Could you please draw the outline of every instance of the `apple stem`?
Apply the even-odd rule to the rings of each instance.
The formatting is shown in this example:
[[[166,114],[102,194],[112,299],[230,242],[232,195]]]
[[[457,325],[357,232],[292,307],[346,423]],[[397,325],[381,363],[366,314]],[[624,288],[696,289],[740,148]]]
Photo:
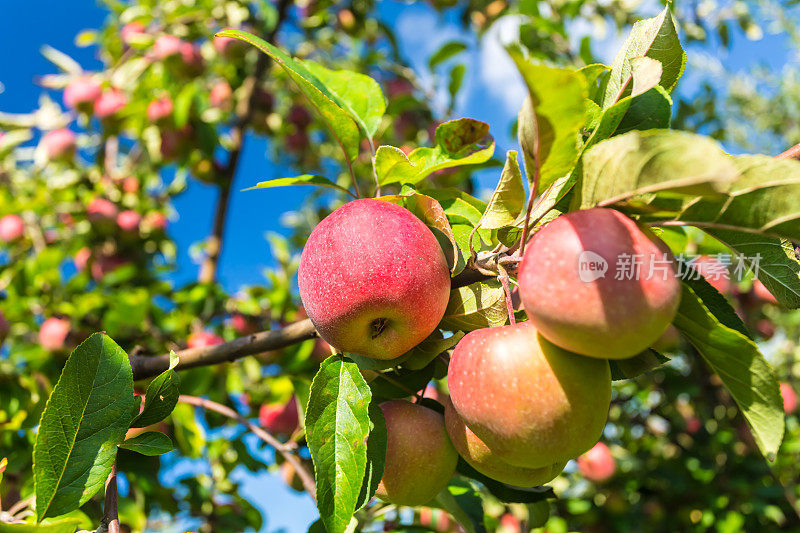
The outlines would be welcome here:
[[[515,325],[516,321],[515,319],[508,272],[502,264],[498,262],[497,267],[500,273],[499,273],[498,277],[503,287],[510,325]]]

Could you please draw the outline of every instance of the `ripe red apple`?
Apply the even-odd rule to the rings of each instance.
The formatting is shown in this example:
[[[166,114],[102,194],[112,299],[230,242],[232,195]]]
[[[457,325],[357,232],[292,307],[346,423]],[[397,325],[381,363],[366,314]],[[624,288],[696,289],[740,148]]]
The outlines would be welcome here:
[[[45,320],[42,324],[39,331],[39,342],[42,347],[50,351],[59,351],[65,348],[67,337],[71,329],[70,322],[65,318],[52,317]]]
[[[7,215],[0,218],[0,241],[9,243],[21,238],[24,234],[24,223],[21,217],[17,215],[11,214],[12,215]]]
[[[197,70],[202,68],[203,64],[203,60],[199,44],[187,42],[182,42],[180,46],[180,52],[183,63],[191,69]]]
[[[89,247],[81,247],[75,254],[73,261],[77,270],[82,271],[86,268],[92,253]]]
[[[183,41],[179,38],[175,36],[167,34],[162,34],[157,37],[152,48],[152,55],[159,60],[163,60],[169,57],[180,53]]]
[[[673,259],[666,246],[654,236],[646,234],[629,218],[615,210],[602,207],[568,213],[553,220],[535,235],[526,249],[518,277],[523,305],[530,320],[543,336],[564,349],[588,356],[611,359],[619,359],[634,356],[653,344],[666,330],[677,312],[681,291]],[[625,267],[627,261],[635,266],[631,270]]]
[[[152,232],[157,231],[162,231],[166,230],[168,223],[167,217],[163,213],[154,211],[149,213],[145,218],[144,222],[146,227]]]
[[[711,256],[700,256],[691,263],[694,268],[719,292],[724,295],[731,295],[731,288],[730,273],[726,265],[721,262],[718,258]]]
[[[380,407],[385,417],[388,441],[384,473],[375,495],[384,501],[398,505],[415,506],[424,504],[434,498],[447,484],[455,472],[458,456],[448,437],[444,423],[444,417],[439,413],[426,407],[403,400],[391,400],[381,404]]]
[[[600,482],[604,481],[612,477],[616,470],[616,462],[609,449],[604,443],[598,442],[594,447],[577,458],[578,467],[583,476],[591,481]]]
[[[299,427],[299,417],[297,399],[294,395],[284,404],[279,403],[273,404],[263,404],[259,410],[259,422],[264,429],[273,434],[280,435],[291,435]]]
[[[120,228],[122,230],[126,232],[138,232],[141,220],[141,216],[136,212],[132,210],[126,210],[119,213],[117,217],[117,224]]]
[[[440,509],[428,507],[421,507],[418,511],[418,521],[421,526],[440,533],[465,533],[465,530],[456,522],[452,519],[448,513]]]
[[[94,111],[96,116],[101,119],[107,118],[114,115],[126,106],[128,101],[125,93],[120,90],[115,88],[112,88],[103,92],[94,104]]]
[[[49,160],[55,160],[69,157],[73,155],[76,147],[76,134],[70,130],[65,128],[61,128],[47,132],[43,136],[40,143]]]
[[[223,79],[214,84],[210,92],[209,98],[211,106],[224,109],[228,109],[232,106],[233,92],[229,83]]]
[[[564,468],[566,461],[562,461],[552,464],[540,467],[531,468],[515,466],[505,461],[492,452],[486,444],[475,435],[466,425],[463,419],[458,413],[449,399],[445,399],[445,420],[448,434],[459,455],[477,471],[495,480],[515,486],[528,487],[538,486],[548,482],[555,478]]]
[[[188,348],[198,348],[216,345],[223,343],[225,341],[221,337],[213,333],[202,330],[190,334],[187,340],[187,344]]]
[[[500,526],[496,533],[519,533],[526,530],[521,529],[521,525],[520,521],[517,517],[510,513],[506,513],[499,519]]]
[[[471,332],[460,341],[453,352],[448,371],[448,385],[453,405],[466,424],[494,454],[512,465],[533,468],[544,467],[569,460],[589,449],[598,441],[606,422],[611,393],[610,369],[607,360],[579,356],[555,345],[539,334],[529,321],[513,325],[480,329]]]
[[[63,97],[65,105],[72,109],[91,110],[94,103],[101,95],[102,89],[100,81],[88,75],[82,75],[71,80],[64,89]]]
[[[122,42],[127,45],[131,44],[131,42],[136,40],[140,36],[144,35],[146,31],[145,25],[143,23],[136,21],[124,25],[122,28],[120,33]]]
[[[96,198],[91,201],[87,207],[87,217],[94,222],[100,222],[113,220],[117,217],[118,209],[115,204],[104,198]]]
[[[290,109],[288,113],[288,121],[296,126],[297,128],[302,130],[308,127],[311,123],[313,118],[309,111],[302,105],[295,104]]]
[[[702,425],[701,421],[695,415],[691,415],[685,419],[686,425],[686,431],[691,435],[695,434],[701,429]]]
[[[254,318],[245,315],[241,313],[234,313],[230,319],[230,324],[236,333],[243,336],[252,334],[258,332],[260,328]]]
[[[147,116],[149,121],[153,122],[157,122],[170,116],[173,111],[173,103],[169,95],[165,94],[160,97],[150,102],[147,108]]]
[[[340,350],[378,359],[391,359],[403,354],[426,338],[436,327],[444,314],[450,294],[450,277],[446,259],[436,238],[427,226],[406,209],[391,203],[373,199],[360,199],[345,204],[323,220],[311,233],[302,253],[298,274],[300,294],[306,311],[323,339]]]
[[[139,179],[134,176],[127,176],[122,181],[122,189],[125,193],[130,194],[134,194],[139,190],[140,184]]]
[[[791,414],[797,409],[798,403],[797,394],[791,384],[784,382],[780,382],[780,392],[783,399],[783,406],[786,414]]]

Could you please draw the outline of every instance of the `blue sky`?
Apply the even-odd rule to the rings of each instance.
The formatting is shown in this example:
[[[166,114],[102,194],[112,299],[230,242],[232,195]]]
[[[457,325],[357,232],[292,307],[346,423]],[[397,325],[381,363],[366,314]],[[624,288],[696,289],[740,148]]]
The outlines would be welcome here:
[[[93,48],[76,48],[73,37],[83,29],[100,27],[108,14],[92,0],[0,0],[0,112],[26,112],[36,108],[39,92],[34,85],[36,76],[57,71],[38,51],[45,43],[67,53],[89,70],[101,68]],[[265,139],[247,138],[234,185],[219,278],[231,292],[244,284],[263,283],[263,269],[273,264],[263,235],[268,231],[284,232],[279,223],[280,212],[299,207],[308,190],[301,187],[245,192],[241,190],[263,180],[293,174],[291,169],[276,167],[265,157],[266,143]],[[488,122],[498,142],[498,157],[516,146],[509,136],[509,126],[524,97],[525,89],[499,44],[503,38],[514,34],[515,22],[510,20],[493,28],[480,46],[472,41],[464,90],[456,108],[455,116],[467,116]],[[402,49],[421,75],[431,53],[446,40],[471,37],[458,28],[454,17],[444,18],[423,2],[409,3],[388,1],[381,3],[381,17],[397,30]],[[198,268],[188,256],[188,246],[202,240],[209,232],[216,193],[214,188],[192,181],[188,191],[176,199],[175,206],[180,218],[171,223],[170,230],[181,251],[178,270],[172,278],[178,283],[195,280]],[[256,479],[245,476],[245,491],[265,512],[265,531],[304,531],[317,514],[309,498],[287,490],[280,478],[265,475]],[[736,34],[732,53],[714,49],[709,57],[733,72],[758,61],[778,70],[789,60],[785,37],[769,35],[757,42],[749,41]],[[625,36],[612,32],[595,44],[595,54],[609,64]],[[690,95],[698,79],[711,72],[691,72],[692,52],[690,48],[690,72],[679,90]],[[478,175],[479,190],[493,188],[496,170]],[[577,24],[573,29],[577,39],[590,28]]]

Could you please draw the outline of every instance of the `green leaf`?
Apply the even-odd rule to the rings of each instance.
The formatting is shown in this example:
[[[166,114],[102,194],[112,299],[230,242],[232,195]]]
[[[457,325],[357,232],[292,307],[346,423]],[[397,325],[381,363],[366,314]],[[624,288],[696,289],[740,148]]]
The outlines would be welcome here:
[[[431,56],[428,63],[429,68],[432,70],[438,65],[460,53],[467,49],[467,45],[460,41],[447,41],[435,52]]]
[[[490,280],[485,282],[479,282],[451,291],[449,302],[440,326],[444,329],[452,331],[463,331],[467,332],[482,328],[503,325],[508,318],[504,292],[500,282],[496,280]]]
[[[616,360],[609,360],[611,371],[611,376],[613,381],[628,379],[635,377],[659,367],[669,361],[669,358],[664,356],[652,349],[648,349],[643,352],[631,358]]]
[[[780,446],[784,432],[784,414],[778,384],[773,371],[753,341],[741,333],[721,323],[691,288],[684,284],[681,302],[674,324],[687,338],[722,381],[740,408],[751,429],[757,445],[768,460],[773,460]]]
[[[190,83],[183,86],[183,87],[176,97],[175,100],[173,117],[177,128],[183,128],[188,122],[190,115],[192,103],[197,92],[197,85],[193,83]]]
[[[379,84],[369,76],[346,70],[331,70],[309,60],[305,60],[301,63],[325,85],[330,92],[337,97],[336,103],[346,110],[362,131],[366,137],[372,138],[377,131],[386,108],[386,100]]]
[[[76,518],[69,518],[56,521],[48,521],[42,524],[33,524],[23,523],[9,524],[4,522],[0,522],[0,533],[73,533],[81,526],[81,520]]]
[[[273,179],[268,181],[260,182],[255,186],[245,189],[246,190],[251,190],[284,186],[299,185],[312,185],[326,187],[338,190],[354,196],[349,190],[341,186],[322,176],[305,174],[300,176]]]
[[[360,133],[359,126],[346,108],[346,104],[312,73],[302,61],[296,60],[278,48],[254,35],[240,30],[227,29],[217,33],[218,36],[235,38],[249,43],[255,46],[275,61],[295,83],[319,113],[324,123],[344,152],[347,161],[351,161],[357,158],[359,151]]]
[[[800,162],[793,160],[776,160],[767,156],[739,156],[729,158],[738,170],[739,176],[730,188],[729,196],[720,198],[701,198],[686,202],[674,219],[703,229],[710,228],[744,231],[794,240],[800,240],[800,168]],[[697,165],[702,163],[701,154],[690,153],[684,156],[687,164]]]
[[[494,141],[489,134],[489,125],[473,119],[464,118],[443,123],[437,127],[435,137],[436,143],[434,147],[421,147],[414,150],[407,157],[398,149],[385,149],[381,147],[377,150],[374,163],[379,182],[381,186],[393,183],[404,183],[413,185],[420,182],[433,172],[447,168],[485,163],[492,157],[495,147]]]
[[[123,440],[132,418],[134,402],[132,370],[127,355],[111,338],[96,332],[75,349],[68,359],[43,412],[33,452],[33,465],[37,519],[64,514],[81,506],[103,487],[116,456],[116,448]]]
[[[635,58],[647,57],[661,62],[663,71],[660,77],[660,85],[668,92],[674,88],[685,67],[686,55],[681,46],[671,13],[667,7],[657,17],[640,21],[634,24],[630,34],[615,58],[603,101],[603,109],[607,108],[630,93],[632,86],[631,79],[634,67],[630,61]]]
[[[458,479],[452,479],[449,486],[439,493],[433,501],[436,506],[446,511],[469,533],[485,533],[486,529],[483,523],[484,512],[482,499],[479,493],[472,488],[469,483]]]
[[[196,421],[194,409],[190,405],[183,403],[179,403],[173,410],[170,417],[173,423],[175,440],[178,448],[182,454],[190,458],[196,459],[201,457],[206,444],[205,432],[202,426]]]
[[[734,330],[751,339],[752,337],[742,320],[730,304],[728,300],[720,293],[693,267],[682,261],[678,260],[679,266],[679,271],[682,275],[680,280],[691,289],[697,297],[699,297],[712,315],[722,324],[727,327]]]
[[[451,99],[451,105],[450,103],[451,110],[454,106],[454,101],[462,85],[466,70],[466,66],[463,64],[456,65],[450,70],[448,86],[448,92]]]
[[[524,58],[518,50],[510,49],[510,53],[525,81],[529,91],[529,96],[524,103],[518,117],[518,137],[522,150],[529,183],[533,183],[536,164],[535,156],[538,142],[538,158],[540,170],[539,190],[545,190],[557,179],[569,174],[575,166],[581,150],[583,129],[586,122],[588,93],[584,76],[573,69],[554,68],[534,63]]]
[[[140,428],[154,424],[166,418],[173,410],[177,404],[180,393],[180,376],[173,370],[178,362],[177,356],[171,360],[169,369],[165,371],[151,381],[146,390],[144,409],[132,422],[131,427]]]
[[[446,351],[454,347],[465,334],[462,332],[457,332],[445,338],[441,331],[437,329],[428,337],[410,351],[407,359],[402,366],[407,369],[416,370],[421,369],[425,367],[441,353]]]
[[[373,402],[369,406],[370,431],[367,440],[367,462],[365,474],[356,508],[357,510],[365,506],[373,496],[381,480],[384,470],[388,441],[387,431],[383,414],[378,405]]]
[[[714,141],[704,136],[682,132],[658,130],[650,130],[642,132],[633,131],[602,142],[592,147],[583,155],[583,174],[581,186],[581,207],[586,208],[598,205],[608,205],[647,193],[675,191],[691,194],[711,194],[725,192],[739,175],[731,160]]]
[[[331,357],[324,361],[313,381],[305,421],[308,443],[315,467],[319,511],[329,533],[337,533],[345,531],[357,507],[367,464],[367,446],[363,445],[369,434],[370,424],[368,409],[371,398],[370,390],[360,373],[356,364],[341,357]]]
[[[661,87],[657,85],[643,93],[623,99],[627,108],[613,133],[619,135],[633,130],[668,129],[670,125],[672,109],[672,101],[668,93]],[[618,102],[616,107],[624,102]]]
[[[517,161],[517,152],[508,150],[506,163],[499,181],[479,222],[479,226],[487,229],[497,229],[512,225],[522,212],[525,204],[525,191],[520,170]]]
[[[124,441],[119,447],[129,450],[148,456],[155,456],[167,453],[174,449],[171,439],[163,433],[156,431],[149,431],[132,438]]]
[[[741,257],[750,270],[758,273],[758,278],[783,306],[792,309],[800,308],[800,265],[795,255],[794,247],[790,241],[776,238],[735,231],[709,228],[705,231],[722,242]]]

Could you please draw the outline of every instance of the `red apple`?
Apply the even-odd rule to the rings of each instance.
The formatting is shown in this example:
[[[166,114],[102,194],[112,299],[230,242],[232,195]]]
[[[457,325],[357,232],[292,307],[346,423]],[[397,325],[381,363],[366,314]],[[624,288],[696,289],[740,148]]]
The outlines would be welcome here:
[[[117,217],[117,224],[120,228],[122,230],[126,232],[138,232],[141,220],[141,216],[136,212],[132,210],[126,210],[119,213]]]
[[[75,266],[78,271],[83,271],[86,267],[91,257],[91,249],[87,247],[83,247],[77,251],[73,259]]]
[[[17,215],[11,214],[12,215],[7,215],[0,218],[0,241],[8,243],[18,240],[24,235],[24,223],[21,217]]]
[[[225,341],[219,336],[210,332],[201,330],[193,333],[188,337],[187,342],[188,348],[198,348],[216,345],[223,343]]]
[[[234,313],[230,319],[230,324],[231,326],[237,334],[243,336],[253,334],[259,331],[260,329],[257,322],[253,318],[240,313]]]
[[[94,104],[94,111],[96,116],[101,119],[114,115],[125,107],[128,101],[125,93],[118,89],[112,88],[101,94]]]
[[[70,130],[65,128],[61,128],[47,132],[43,136],[40,142],[48,159],[53,160],[69,157],[74,154],[76,146],[76,134]]]
[[[259,422],[264,429],[273,434],[280,435],[291,435],[299,427],[299,417],[297,400],[294,395],[284,404],[263,404],[259,410]]]
[[[106,275],[115,270],[130,263],[128,259],[118,255],[101,255],[92,262],[90,270],[94,280],[98,282],[102,280]]]
[[[101,95],[102,89],[100,81],[88,75],[82,75],[71,80],[64,89],[63,98],[66,106],[73,109],[91,110],[94,103]]]
[[[51,317],[45,320],[42,324],[39,331],[39,342],[42,347],[50,351],[59,351],[65,348],[67,337],[71,329],[70,322],[64,318]]]
[[[308,110],[304,106],[295,104],[290,109],[288,113],[288,121],[293,124],[299,129],[302,130],[308,127],[312,121],[312,116]]]
[[[553,220],[534,236],[525,251],[518,278],[523,305],[530,320],[543,336],[560,347],[587,356],[610,359],[621,359],[636,355],[656,342],[673,320],[679,304],[681,290],[673,259],[666,246],[654,236],[646,234],[629,218],[615,210],[602,207],[568,213]],[[631,269],[625,268],[626,262],[635,266]]]
[[[145,25],[137,20],[124,25],[122,28],[120,33],[122,42],[127,45],[134,41],[139,37],[144,35],[146,30]]]
[[[784,382],[780,382],[780,392],[783,399],[783,406],[786,414],[791,414],[797,409],[798,403],[797,394],[791,384]]]
[[[149,213],[145,218],[144,222],[146,227],[152,232],[159,231],[163,232],[166,228],[168,224],[167,217],[163,213],[154,211]]]
[[[185,65],[193,69],[201,69],[203,65],[203,60],[199,45],[195,43],[186,42],[182,42],[180,46],[180,51],[181,57]]]
[[[459,455],[474,469],[492,479],[515,486],[529,487],[538,486],[548,482],[555,478],[564,468],[566,461],[562,461],[545,466],[532,468],[515,466],[505,461],[492,452],[486,444],[475,435],[466,425],[463,419],[458,413],[449,399],[445,399],[445,420],[448,434]]]
[[[94,222],[100,222],[114,220],[117,216],[118,210],[115,204],[104,198],[96,198],[91,201],[87,207],[87,217]]]
[[[136,193],[139,189],[140,184],[138,179],[134,176],[127,176],[122,181],[122,190],[128,194],[132,194]]]
[[[729,295],[731,292],[731,287],[730,274],[727,266],[717,258],[712,256],[700,256],[690,263],[695,269],[700,274],[719,292],[724,295]]]
[[[528,321],[513,325],[480,329],[471,332],[460,341],[453,352],[448,371],[448,383],[452,403],[469,428],[495,455],[512,465],[531,468],[545,467],[574,458],[592,447],[599,439],[606,422],[611,396],[611,380],[608,362],[602,359],[585,357],[569,352],[548,341]]]
[[[686,420],[686,430],[691,436],[701,429],[702,425],[701,421],[695,416],[691,415]]]
[[[510,513],[507,513],[500,517],[500,526],[496,533],[519,533],[522,531],[528,531],[526,530],[522,530],[520,521],[517,517]]]
[[[157,122],[170,116],[173,111],[173,103],[169,95],[165,94],[159,98],[152,101],[148,104],[147,113],[148,120],[152,122]]]
[[[384,501],[398,505],[411,506],[422,505],[434,498],[447,484],[455,472],[458,456],[446,432],[443,415],[426,407],[403,400],[392,400],[379,404],[385,418],[388,439],[385,465],[383,476],[375,494]]]
[[[444,314],[450,294],[450,277],[446,259],[436,238],[427,226],[406,209],[391,203],[373,199],[361,199],[347,203],[328,216],[312,231],[302,253],[298,274],[300,294],[306,311],[322,338],[339,350],[379,359],[391,359],[401,355],[421,342],[435,329]]]
[[[609,449],[604,443],[598,442],[594,447],[577,458],[578,467],[583,476],[591,481],[600,482],[604,481],[612,477],[616,470],[616,462]]]
[[[157,37],[152,48],[152,55],[159,60],[163,60],[169,57],[180,53],[183,41],[179,38],[175,36],[167,34],[162,34]]]
[[[229,83],[223,79],[214,84],[211,90],[209,98],[211,106],[225,109],[229,109],[232,104],[233,92]]]
[[[776,304],[779,302],[775,297],[765,286],[761,281],[756,279],[753,283],[752,290],[755,297],[760,301],[764,303]]]

